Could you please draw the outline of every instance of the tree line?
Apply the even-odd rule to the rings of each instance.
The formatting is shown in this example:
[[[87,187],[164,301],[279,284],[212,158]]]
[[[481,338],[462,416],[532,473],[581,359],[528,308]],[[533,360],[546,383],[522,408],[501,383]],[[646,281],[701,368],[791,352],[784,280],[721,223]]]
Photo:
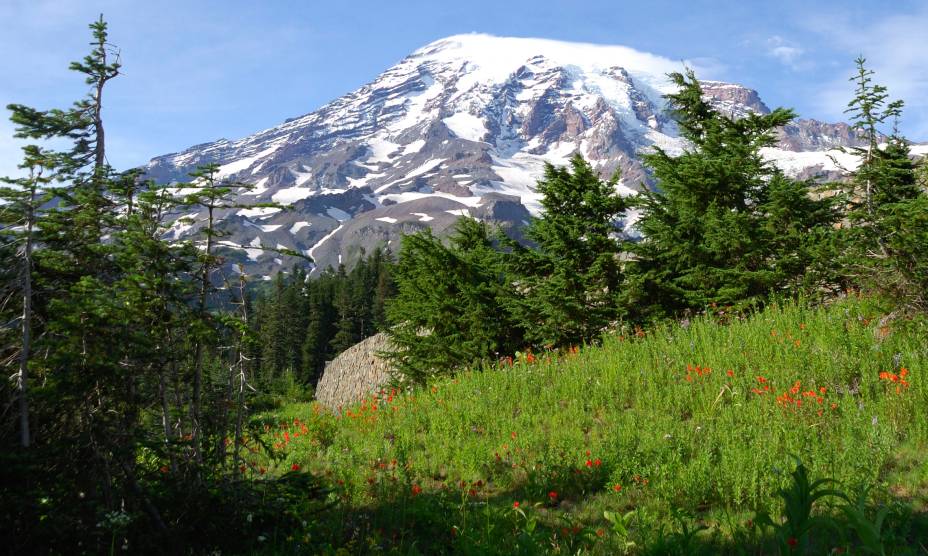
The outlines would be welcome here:
[[[342,264],[336,269],[329,268],[311,279],[299,267],[291,274],[278,273],[270,287],[260,288],[254,294],[254,316],[250,323],[256,343],[253,355],[255,372],[259,382],[268,389],[294,384],[312,386],[318,382],[327,362],[349,347],[370,336],[387,328],[386,304],[394,296],[393,261],[389,252],[377,248],[368,255],[363,255],[350,271]]]

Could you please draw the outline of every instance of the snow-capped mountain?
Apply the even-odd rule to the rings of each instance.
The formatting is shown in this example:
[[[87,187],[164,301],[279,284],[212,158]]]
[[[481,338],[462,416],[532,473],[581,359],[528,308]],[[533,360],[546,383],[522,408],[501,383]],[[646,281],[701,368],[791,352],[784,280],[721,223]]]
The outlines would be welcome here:
[[[462,215],[499,222],[514,234],[540,207],[534,186],[546,163],[563,164],[578,150],[607,176],[621,169],[620,193],[628,194],[646,185],[647,178],[637,154],[656,145],[673,152],[685,147],[666,111],[663,96],[673,89],[665,74],[683,69],[683,64],[621,46],[605,46],[474,34],[449,37],[420,48],[368,84],[308,114],[234,142],[224,139],[151,160],[148,175],[160,181],[184,181],[195,166],[212,161],[221,165],[220,177],[253,183],[257,188],[241,198],[242,203],[274,201],[288,207],[229,210],[221,215],[225,229],[229,230],[227,259],[244,263],[247,273],[270,274],[292,263],[259,246],[284,247],[304,252],[315,259],[317,268],[354,260],[360,250],[384,244],[397,249],[399,237],[427,226],[442,234]],[[856,142],[848,125],[799,120],[782,130],[778,146],[764,153],[794,176],[840,172],[839,165],[853,166],[853,159],[833,149]],[[704,90],[722,110],[735,115],[769,111],[755,91],[735,84],[706,80]],[[173,226],[169,237],[182,238],[194,233],[200,224],[183,220]],[[184,214],[196,220],[202,215]]]

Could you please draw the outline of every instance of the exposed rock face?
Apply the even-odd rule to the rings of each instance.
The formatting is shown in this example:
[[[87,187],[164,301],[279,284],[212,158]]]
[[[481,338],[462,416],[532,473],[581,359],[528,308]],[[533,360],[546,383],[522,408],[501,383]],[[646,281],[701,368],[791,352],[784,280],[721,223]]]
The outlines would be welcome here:
[[[335,412],[340,412],[342,408],[358,402],[367,396],[377,392],[390,381],[392,371],[389,363],[376,354],[388,349],[389,343],[386,334],[379,333],[358,343],[338,355],[326,368],[317,386],[315,397],[325,407]]]
[[[662,97],[676,88],[665,75],[683,68],[680,63],[623,47],[477,35],[462,35],[441,39],[416,51],[366,85],[306,115],[234,142],[224,139],[153,159],[148,166],[149,177],[165,182],[184,179],[199,163],[221,164],[220,177],[253,183],[258,188],[238,200],[244,205],[272,201],[291,209],[231,209],[219,215],[224,236],[221,255],[230,263],[240,262],[248,273],[266,275],[305,262],[260,249],[264,246],[300,251],[316,260],[313,272],[342,263],[351,266],[361,247],[389,246],[396,250],[399,236],[427,225],[441,236],[459,216],[499,219],[515,236],[530,214],[540,214],[540,197],[535,187],[547,163],[562,165],[578,152],[591,161],[605,179],[620,169],[619,193],[628,194],[652,185],[638,155],[657,146],[674,155],[686,147]],[[832,161],[837,148],[858,142],[849,126],[799,119],[782,130],[777,144],[765,154],[791,176],[838,175],[844,170]],[[756,91],[731,83],[704,81],[704,93],[721,111],[737,117],[770,111]],[[200,238],[203,213],[186,213],[167,234],[170,239]]]

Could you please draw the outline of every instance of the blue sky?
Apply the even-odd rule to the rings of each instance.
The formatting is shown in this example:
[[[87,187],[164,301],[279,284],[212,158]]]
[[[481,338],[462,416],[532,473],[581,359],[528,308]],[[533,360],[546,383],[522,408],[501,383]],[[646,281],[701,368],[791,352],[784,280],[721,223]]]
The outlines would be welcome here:
[[[864,54],[892,95],[907,101],[902,128],[913,140],[928,142],[928,1],[896,0],[892,2],[787,0],[772,2],[691,0],[673,1],[463,0],[458,2],[361,0],[336,2],[299,1],[87,0],[0,0],[0,106],[15,102],[42,108],[65,107],[85,93],[81,78],[66,69],[69,62],[86,54],[89,35],[86,25],[102,12],[110,23],[111,41],[121,48],[125,74],[111,83],[105,106],[110,161],[119,169],[142,164],[152,157],[223,137],[236,139],[306,112],[362,85],[418,47],[448,35],[471,32],[623,45],[673,59],[696,61],[715,78],[740,83],[758,90],[768,106],[792,106],[804,117],[839,121],[850,94],[848,81],[856,55]],[[12,127],[5,116],[0,122],[0,175],[12,173],[19,158],[18,144],[10,138]]]

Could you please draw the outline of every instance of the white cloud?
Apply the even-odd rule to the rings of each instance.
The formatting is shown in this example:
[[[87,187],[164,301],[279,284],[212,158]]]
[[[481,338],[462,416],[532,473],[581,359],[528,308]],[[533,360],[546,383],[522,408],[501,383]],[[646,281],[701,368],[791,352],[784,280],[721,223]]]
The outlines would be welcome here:
[[[778,60],[783,64],[793,69],[801,69],[803,65],[799,64],[805,51],[795,43],[787,40],[780,36],[776,35],[771,37],[766,41],[767,51],[768,55]]]
[[[836,117],[843,116],[842,112],[852,96],[853,86],[848,80],[854,72],[853,59],[862,54],[867,60],[867,67],[875,71],[874,83],[886,85],[891,98],[904,100],[903,129],[914,141],[928,141],[928,50],[925,46],[925,36],[928,29],[928,7],[913,13],[895,15],[876,20],[868,25],[853,24],[850,20],[832,18],[815,21],[812,28],[821,34],[838,49],[847,55],[847,65],[837,67],[830,81],[821,90],[817,100],[822,110]]]

